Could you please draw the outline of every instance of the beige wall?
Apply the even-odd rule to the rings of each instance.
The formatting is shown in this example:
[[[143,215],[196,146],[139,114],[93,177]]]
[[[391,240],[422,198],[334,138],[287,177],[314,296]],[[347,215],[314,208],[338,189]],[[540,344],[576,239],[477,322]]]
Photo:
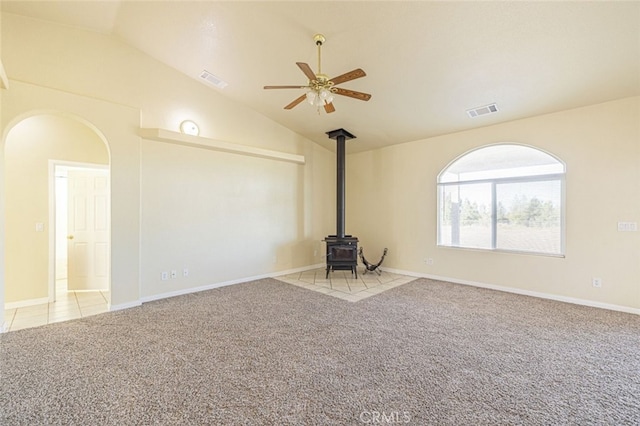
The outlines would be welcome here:
[[[63,116],[46,114],[30,117],[22,121],[12,128],[7,136],[5,146],[5,181],[8,182],[5,193],[5,200],[8,206],[5,217],[5,242],[7,250],[5,260],[5,294],[7,303],[29,299],[48,298],[49,270],[49,229],[45,228],[42,232],[36,232],[35,223],[49,223],[49,193],[50,177],[49,160],[59,160],[98,164],[109,164],[109,156],[106,145],[92,129],[75,119]]]
[[[415,273],[514,289],[631,308],[640,308],[640,232],[617,232],[617,221],[640,221],[640,98],[636,97],[413,142],[348,156],[348,230],[360,238],[363,248],[374,257],[385,247],[390,248],[385,266]],[[566,257],[562,258],[438,247],[436,243],[437,211],[436,181],[438,173],[457,157],[474,148],[499,142],[514,142],[536,147],[554,154],[566,163]],[[602,288],[592,287],[592,277],[602,278]],[[434,258],[434,265],[425,265],[424,258]]]
[[[183,75],[109,36],[7,14],[2,14],[2,55],[12,86],[2,97],[3,114],[2,121],[3,142],[12,128],[24,118],[36,113],[53,111],[70,114],[93,129],[107,141],[111,157],[112,229],[112,304],[118,307],[132,306],[145,298],[307,266],[322,261],[320,239],[334,228],[326,213],[336,204],[316,202],[333,188],[334,155],[261,115],[229,100],[215,90]],[[180,122],[188,117],[198,122],[203,137],[306,156],[304,165],[185,147],[139,138],[139,127],[162,128],[176,131]],[[179,279],[160,281],[162,271],[178,269]],[[191,275],[185,279],[181,273],[188,266]],[[212,260],[215,254],[222,254],[222,259]],[[235,233],[244,237],[234,241]]]
[[[10,89],[0,93],[3,145],[0,150],[0,180],[4,175],[4,143],[10,130],[25,117],[44,112],[70,113],[107,141],[111,159],[112,219],[112,304],[122,307],[138,303],[140,299],[321,263],[323,258],[321,238],[335,231],[335,155],[261,115],[228,100],[216,90],[184,76],[111,37],[8,14],[2,14],[2,60],[10,80]],[[417,273],[636,308],[640,307],[639,233],[617,233],[616,221],[639,221],[640,101],[634,98],[469,131],[347,156],[347,230],[358,237],[372,258],[386,247],[390,250],[385,266]],[[565,259],[436,247],[436,175],[452,160],[472,148],[496,142],[526,143],[553,153],[567,163],[567,246]],[[184,147],[139,138],[139,127],[175,129],[187,117],[198,122],[205,137],[306,156],[307,163],[303,165]],[[177,269],[179,278],[161,282],[161,271]],[[602,278],[604,287],[595,290],[591,285],[593,275]],[[0,195],[0,228],[6,208]],[[436,260],[432,267],[421,263],[426,256]],[[179,274],[185,266],[191,271],[187,280]]]
[[[0,261],[0,332],[4,332],[5,320],[4,310],[5,298],[3,289],[4,285],[3,281],[4,273],[4,261]],[[4,191],[4,180],[3,173],[0,173],[0,212],[5,211]],[[4,73],[4,68],[2,58],[2,19],[0,19],[0,67]],[[2,98],[5,89],[0,88],[0,123],[2,123]],[[4,242],[0,242],[0,259],[4,259],[5,253]],[[0,220],[0,235],[5,235],[4,220]],[[4,153],[2,149],[0,149],[0,164],[4,164]]]
[[[0,50],[0,92],[2,88],[3,89],[6,89],[8,85],[8,80],[7,82],[6,74],[3,63],[1,53],[1,48]],[[1,18],[0,21],[0,46],[2,45],[2,41],[1,35],[2,31]],[[0,110],[0,117],[1,115],[1,108]]]
[[[111,267],[111,303],[117,306],[135,303],[139,298],[139,199],[140,138],[130,129],[136,129],[139,121],[139,114],[137,110],[115,104],[12,80],[10,89],[5,92],[2,98],[3,106],[2,126],[3,142],[0,148],[4,157],[7,138],[12,129],[23,120],[35,115],[46,114],[61,114],[72,118],[91,128],[102,140],[107,141],[111,160],[110,170],[111,184],[111,246],[112,250]],[[12,207],[5,203],[5,209],[0,211],[0,221],[4,224],[7,211]],[[0,176],[5,176],[5,160],[0,165]],[[7,247],[1,262],[4,266],[5,257],[9,255]],[[8,190],[13,183],[6,181],[4,190]],[[47,219],[44,223],[46,229],[51,228]],[[4,274],[2,280],[0,288],[4,288]],[[5,237],[0,242],[5,246]]]
[[[315,204],[305,194],[312,192],[309,182],[320,183],[324,173],[314,175],[310,168],[313,158],[306,165],[166,144],[145,140],[142,144],[142,296],[147,297],[202,286],[311,265],[319,261],[312,256],[322,237],[322,228],[314,217]],[[178,271],[178,278],[161,281],[161,271]],[[189,277],[183,277],[183,268],[189,268]]]
[[[224,90],[220,91],[184,75],[110,36],[10,14],[4,13],[2,27],[3,35],[2,56],[9,78],[18,80],[136,108],[140,116],[140,128],[161,128],[178,131],[180,122],[188,118],[198,122],[200,129],[200,135],[208,138],[293,153],[301,153],[306,139],[242,105],[228,100],[224,95]]]

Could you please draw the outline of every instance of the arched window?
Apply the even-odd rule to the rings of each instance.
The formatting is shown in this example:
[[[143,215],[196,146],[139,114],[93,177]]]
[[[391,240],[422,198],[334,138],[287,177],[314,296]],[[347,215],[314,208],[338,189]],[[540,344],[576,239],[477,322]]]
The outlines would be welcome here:
[[[565,165],[552,155],[531,147],[512,144],[499,144],[484,147],[468,152],[451,163],[438,175],[438,245],[479,249],[514,251],[552,255],[564,255],[564,187]]]

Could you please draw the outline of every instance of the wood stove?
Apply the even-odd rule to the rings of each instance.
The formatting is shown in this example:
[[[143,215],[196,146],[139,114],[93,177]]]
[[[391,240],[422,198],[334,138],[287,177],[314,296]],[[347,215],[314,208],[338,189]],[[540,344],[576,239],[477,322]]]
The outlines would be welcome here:
[[[332,270],[350,270],[357,279],[358,239],[350,235],[345,235],[345,163],[346,159],[345,150],[345,143],[346,139],[352,139],[356,137],[343,129],[338,129],[326,133],[332,139],[336,139],[337,143],[337,151],[336,155],[337,161],[337,212],[336,221],[337,231],[336,235],[329,235],[324,240],[326,244],[326,278]]]
[[[332,270],[348,270],[357,277],[357,267],[358,239],[349,235],[339,238],[333,234],[325,238],[326,246],[326,265],[327,263],[326,277],[328,277],[329,272]]]

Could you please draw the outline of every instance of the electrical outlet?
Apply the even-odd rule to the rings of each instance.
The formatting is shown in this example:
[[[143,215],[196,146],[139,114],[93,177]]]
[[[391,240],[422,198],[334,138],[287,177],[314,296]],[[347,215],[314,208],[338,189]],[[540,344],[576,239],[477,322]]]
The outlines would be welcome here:
[[[618,231],[625,232],[636,232],[638,229],[637,222],[619,222],[618,221],[617,226]]]
[[[434,259],[432,258],[427,258],[427,265],[433,265],[434,263]]]
[[[592,277],[592,283],[593,287],[600,288],[602,285],[602,280],[603,279],[594,277],[593,279]]]
[[[184,268],[183,271],[183,277],[188,277],[189,275],[189,270],[188,268]]]
[[[168,280],[169,276],[168,271],[167,273],[166,271],[161,273],[161,280],[164,280],[162,281]]]
[[[171,279],[173,279],[177,278],[177,270],[171,270]]]

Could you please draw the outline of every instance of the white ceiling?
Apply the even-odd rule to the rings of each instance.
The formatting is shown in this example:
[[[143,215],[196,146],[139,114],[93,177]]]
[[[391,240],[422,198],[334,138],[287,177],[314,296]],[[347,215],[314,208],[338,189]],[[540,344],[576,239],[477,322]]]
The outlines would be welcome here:
[[[2,0],[2,11],[48,20],[110,34],[197,80],[204,68],[229,84],[225,89],[212,88],[324,146],[334,147],[324,132],[342,127],[358,137],[347,146],[350,153],[640,94],[640,2],[447,2],[363,1],[341,2],[319,1],[276,2],[214,1],[128,1],[42,2]],[[306,62],[317,72],[317,53],[312,36],[320,32],[328,38],[322,50],[322,71],[332,77],[361,67],[368,75],[339,86],[373,94],[369,102],[338,96],[334,102],[336,112],[328,115],[303,102],[291,111],[282,108],[303,93],[302,89],[282,90],[263,90],[264,85],[306,85],[307,79],[294,63]],[[500,112],[469,119],[465,110],[496,102]]]

